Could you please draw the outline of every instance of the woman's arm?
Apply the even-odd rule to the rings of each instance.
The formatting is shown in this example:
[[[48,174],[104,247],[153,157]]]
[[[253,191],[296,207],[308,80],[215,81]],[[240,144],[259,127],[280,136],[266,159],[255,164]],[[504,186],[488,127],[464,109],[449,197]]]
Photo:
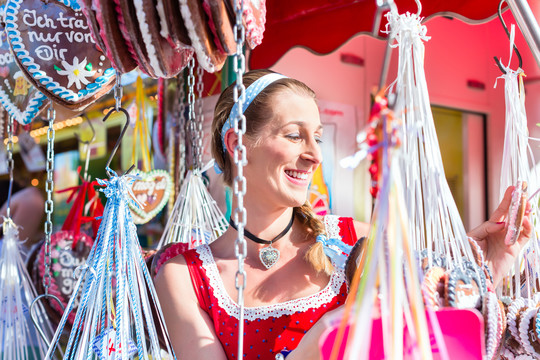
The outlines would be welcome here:
[[[353,222],[355,231],[356,233],[357,240],[362,238],[363,237],[367,237],[369,231],[370,225],[371,224],[361,222],[354,220]]]
[[[177,358],[188,359],[202,359],[223,360],[227,359],[221,344],[215,333],[212,321],[208,314],[200,307],[194,291],[189,272],[184,256],[179,255],[162,266],[154,281],[171,342]]]
[[[524,217],[521,231],[517,240],[513,245],[506,245],[504,241],[508,228],[504,221],[511,204],[513,185],[507,189],[501,202],[498,207],[491,216],[490,219],[468,233],[470,237],[477,241],[483,252],[487,264],[490,268],[492,272],[494,286],[497,287],[502,278],[509,272],[516,258],[519,254],[524,245],[528,242],[532,234],[532,227],[529,213]],[[527,204],[527,209],[530,209],[530,204]]]

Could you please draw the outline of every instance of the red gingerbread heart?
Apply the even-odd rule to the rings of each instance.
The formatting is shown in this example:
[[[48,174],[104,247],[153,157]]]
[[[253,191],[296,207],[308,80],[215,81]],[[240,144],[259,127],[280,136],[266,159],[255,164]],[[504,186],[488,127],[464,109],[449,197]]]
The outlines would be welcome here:
[[[70,299],[77,281],[75,270],[84,264],[91,250],[93,243],[93,239],[84,233],[75,234],[70,231],[61,231],[52,235],[50,247],[51,255],[51,282],[49,288],[49,293],[56,296],[65,308]],[[42,288],[41,280],[45,272],[44,257],[45,259],[45,246],[42,244],[37,260],[39,277],[38,282],[39,288]],[[58,319],[63,315],[63,310],[56,301],[50,299],[48,311],[53,311],[50,317]],[[72,311],[69,315],[68,320],[70,324],[75,320],[76,311]]]
[[[5,23],[9,42],[18,65],[30,81],[49,98],[73,110],[81,110],[109,91],[114,84],[116,73],[110,62],[100,50],[96,47],[80,5],[74,0],[10,0],[6,5]]]
[[[10,49],[5,28],[0,33],[0,102],[10,116],[23,125],[29,124],[46,106],[49,102],[46,96],[29,83],[15,61]]]

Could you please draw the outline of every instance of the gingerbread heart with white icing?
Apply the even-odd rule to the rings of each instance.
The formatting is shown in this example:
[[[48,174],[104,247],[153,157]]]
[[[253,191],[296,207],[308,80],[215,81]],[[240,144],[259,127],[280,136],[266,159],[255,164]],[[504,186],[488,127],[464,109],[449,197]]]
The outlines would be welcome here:
[[[27,125],[46,107],[49,102],[46,96],[29,83],[15,61],[10,49],[5,28],[0,33],[0,102],[9,115],[22,125]]]
[[[132,194],[135,198],[136,202],[130,202],[129,205],[134,215],[133,219],[136,224],[142,224],[147,222],[159,213],[167,203],[169,199],[172,187],[172,181],[170,175],[165,170],[154,170],[147,173],[139,172],[137,175],[138,179],[133,182],[131,186]]]
[[[95,101],[110,90],[114,84],[116,73],[108,59],[95,45],[85,16],[76,0],[10,0],[6,5],[5,23],[9,42],[16,61],[29,80],[48,97],[58,103],[73,110],[81,110]]]
[[[51,242],[50,246],[51,256],[51,282],[49,288],[49,293],[56,296],[65,308],[72,295],[75,286],[77,282],[76,273],[77,268],[84,265],[93,245],[93,239],[87,235],[83,233],[76,234],[70,231],[62,231],[54,233],[51,237]],[[43,245],[40,250],[37,260],[38,265],[39,283],[45,272],[45,246]],[[49,305],[54,312],[53,317],[63,316],[63,310],[56,301],[50,300]],[[72,324],[77,311],[72,311],[69,315],[68,320],[70,324]]]

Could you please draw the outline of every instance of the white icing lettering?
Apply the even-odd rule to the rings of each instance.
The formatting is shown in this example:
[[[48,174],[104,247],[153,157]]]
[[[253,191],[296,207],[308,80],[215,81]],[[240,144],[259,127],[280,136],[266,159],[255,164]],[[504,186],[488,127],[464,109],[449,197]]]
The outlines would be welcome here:
[[[40,28],[48,28],[55,29],[58,27],[54,24],[54,20],[47,16],[46,14],[42,15],[37,15],[36,10],[24,9],[23,22],[28,26],[32,27],[36,26]]]
[[[73,263],[73,258],[69,252],[64,252],[66,251],[62,252],[59,258],[59,263],[64,267],[71,267]]]
[[[61,26],[65,28],[74,29],[88,29],[88,25],[86,23],[83,19],[77,19],[74,17],[64,17],[64,13],[60,13],[58,18],[57,21],[60,22]]]
[[[66,295],[71,295],[71,294],[73,291],[73,280],[70,278],[64,278],[63,280],[62,293]]]
[[[11,53],[9,52],[8,52],[4,54],[0,54],[0,66],[3,66],[8,65],[13,62],[13,57]]]
[[[156,191],[164,190],[166,188],[167,184],[166,178],[162,177],[161,178],[157,183],[153,181],[138,181],[134,183],[133,187],[133,191],[138,192],[146,192],[149,196],[153,194],[155,190]]]
[[[85,33],[73,31],[68,32],[64,33],[69,42],[80,42],[78,43],[84,42],[89,43],[93,43],[93,40],[90,33]]]
[[[59,43],[60,41],[59,37],[62,33],[60,32],[54,34],[50,33],[40,33],[33,31],[29,31],[28,34],[30,43],[31,42],[50,42]]]
[[[72,271],[73,273],[72,269],[66,268],[62,268],[61,271],[61,276],[66,278],[72,276]]]
[[[64,54],[69,50],[65,49],[61,49],[51,48],[50,46],[46,45],[42,45],[38,47],[37,47],[35,51],[37,56],[42,60],[47,61],[49,61],[53,59],[53,58],[62,60],[66,60]]]

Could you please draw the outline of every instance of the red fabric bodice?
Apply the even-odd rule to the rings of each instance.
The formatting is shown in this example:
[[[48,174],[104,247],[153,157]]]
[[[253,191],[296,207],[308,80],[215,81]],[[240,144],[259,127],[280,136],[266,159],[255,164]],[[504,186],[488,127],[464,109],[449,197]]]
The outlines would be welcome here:
[[[284,349],[291,350],[295,349],[303,336],[325,313],[338,307],[344,303],[347,296],[347,290],[345,282],[345,276],[342,270],[336,270],[325,288],[316,294],[282,303],[265,306],[244,308],[244,359],[260,359],[273,360],[276,354]],[[213,322],[215,331],[229,359],[237,359],[237,346],[239,307],[233,299],[226,292],[210,249],[206,244],[197,248],[183,253],[187,263],[193,285],[201,308],[208,313]],[[325,219],[328,235],[340,236],[342,241],[352,246],[357,239],[351,218],[327,217]]]

